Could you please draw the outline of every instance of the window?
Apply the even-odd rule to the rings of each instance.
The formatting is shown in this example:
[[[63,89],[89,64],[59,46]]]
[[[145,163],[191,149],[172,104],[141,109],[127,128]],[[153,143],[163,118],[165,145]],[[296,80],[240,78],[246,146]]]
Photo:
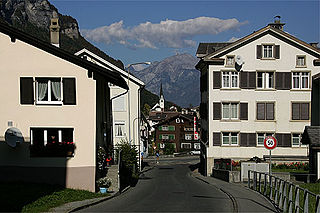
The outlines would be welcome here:
[[[222,135],[222,145],[238,145],[238,133],[230,132],[223,132]]]
[[[238,72],[233,72],[229,71],[231,72],[222,72],[222,88],[237,88],[239,87],[239,83],[238,78],[239,80],[239,76]]]
[[[264,141],[266,137],[270,136],[274,136],[274,134],[272,133],[257,133],[257,146],[264,146]]]
[[[169,127],[167,126],[162,126],[162,131],[168,131],[169,129]]]
[[[305,67],[306,65],[306,56],[297,56],[296,61],[296,67]]]
[[[238,119],[238,112],[239,104],[237,103],[222,103],[222,119]]]
[[[274,120],[274,103],[257,103],[257,120]]]
[[[175,139],[175,135],[173,134],[160,134],[159,137],[160,140],[174,140]]]
[[[310,88],[309,83],[309,72],[293,72],[292,75],[292,88],[295,89],[308,89]]]
[[[61,78],[36,78],[36,103],[39,104],[62,104],[62,93]]]
[[[192,134],[185,134],[185,140],[192,140],[193,136]]]
[[[292,120],[309,120],[310,114],[309,112],[310,108],[309,103],[292,103]]]
[[[273,45],[263,45],[263,58],[273,58]]]
[[[176,121],[176,123],[180,123],[180,118],[177,118]]]
[[[257,72],[257,88],[262,89],[270,89],[274,88],[274,72]]]
[[[74,129],[72,128],[42,128],[34,127],[30,129],[30,140],[31,144],[30,149],[30,155],[33,157],[73,157],[74,155],[75,146],[73,137],[73,133]]]
[[[120,121],[120,122],[118,121],[116,122],[115,123],[115,136],[118,137],[124,137],[126,135],[125,132],[125,122]]]
[[[292,140],[292,147],[305,147],[308,146],[301,143],[302,135],[301,133],[292,133],[292,138],[291,136]]]
[[[191,143],[181,143],[181,148],[184,149],[191,149]]]
[[[235,56],[227,56],[226,59],[226,66],[231,67],[233,67],[235,64]]]

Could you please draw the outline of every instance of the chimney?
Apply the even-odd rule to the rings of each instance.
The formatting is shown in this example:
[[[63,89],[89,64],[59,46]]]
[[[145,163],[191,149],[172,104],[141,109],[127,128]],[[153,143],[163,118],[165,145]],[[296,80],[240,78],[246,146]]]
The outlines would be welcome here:
[[[58,22],[58,18],[53,18],[51,19],[50,30],[50,38],[51,44],[57,47],[59,47],[59,37],[60,27]]]
[[[271,23],[267,25],[269,26],[283,31],[283,27],[285,24],[286,23],[281,23],[280,18],[282,17],[280,16],[275,16],[274,19],[274,23]]]
[[[313,42],[308,44],[310,44],[310,45],[316,48],[318,48],[318,42]]]

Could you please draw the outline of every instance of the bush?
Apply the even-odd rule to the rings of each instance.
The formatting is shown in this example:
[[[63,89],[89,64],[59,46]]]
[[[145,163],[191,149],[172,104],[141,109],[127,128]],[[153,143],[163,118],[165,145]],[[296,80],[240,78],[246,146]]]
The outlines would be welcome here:
[[[104,177],[99,179],[96,181],[96,182],[98,186],[98,187],[102,187],[109,188],[111,185],[111,179],[107,178],[108,177]]]
[[[164,151],[163,149],[165,155],[172,155],[175,151],[175,149],[174,144],[170,143],[165,143],[165,146]]]

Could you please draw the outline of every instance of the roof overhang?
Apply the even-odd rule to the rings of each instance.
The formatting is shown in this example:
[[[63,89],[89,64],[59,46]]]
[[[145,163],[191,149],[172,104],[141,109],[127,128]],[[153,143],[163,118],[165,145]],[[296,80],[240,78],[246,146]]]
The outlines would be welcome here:
[[[87,70],[103,76],[105,80],[125,89],[129,89],[124,79],[120,75],[120,74],[114,71],[106,69],[102,67],[80,58],[62,49],[50,44],[22,31],[0,22],[0,32],[1,32],[7,35],[11,38],[11,42],[15,42],[16,39],[29,44],[44,51],[70,62],[83,68]]]

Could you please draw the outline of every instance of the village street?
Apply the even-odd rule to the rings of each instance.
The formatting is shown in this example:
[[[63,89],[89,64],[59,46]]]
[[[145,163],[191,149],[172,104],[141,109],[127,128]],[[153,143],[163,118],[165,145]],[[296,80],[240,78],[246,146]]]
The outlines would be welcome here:
[[[256,193],[248,190],[243,186],[228,183],[209,177],[204,177],[200,175],[195,171],[191,171],[199,161],[197,157],[183,157],[179,158],[173,158],[169,159],[165,158],[160,159],[159,164],[156,164],[154,159],[149,160],[150,169],[141,175],[138,184],[119,196],[94,206],[81,210],[84,212],[175,212],[270,212],[275,212],[274,207],[262,197]]]

